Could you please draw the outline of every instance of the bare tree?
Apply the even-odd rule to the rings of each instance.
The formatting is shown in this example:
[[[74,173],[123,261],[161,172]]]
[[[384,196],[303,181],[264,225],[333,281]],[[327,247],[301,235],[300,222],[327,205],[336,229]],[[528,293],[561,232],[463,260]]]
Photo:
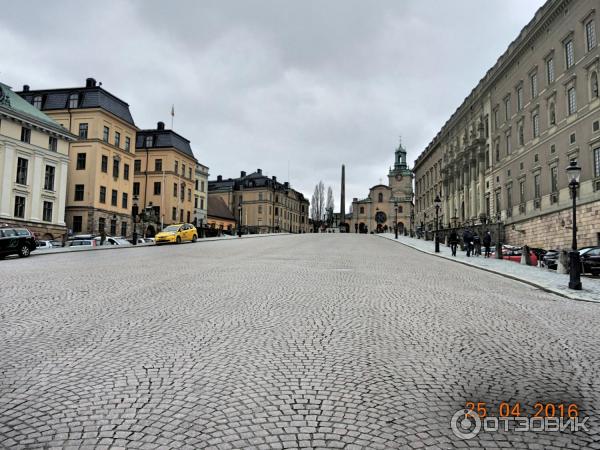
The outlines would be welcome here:
[[[329,186],[327,192],[327,198],[325,211],[326,215],[326,218],[328,226],[332,226],[333,222],[334,205],[333,192],[331,186]]]
[[[324,218],[325,212],[325,190],[324,185],[321,180],[316,186],[312,197],[311,206],[311,215],[314,223],[316,227],[320,226]]]

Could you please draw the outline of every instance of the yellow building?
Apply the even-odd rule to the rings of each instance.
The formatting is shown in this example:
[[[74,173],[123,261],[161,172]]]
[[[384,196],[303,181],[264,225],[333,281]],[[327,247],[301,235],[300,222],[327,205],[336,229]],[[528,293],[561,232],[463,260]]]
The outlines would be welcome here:
[[[168,225],[173,223],[192,222],[194,211],[194,197],[197,161],[190,146],[190,141],[171,130],[166,130],[163,122],[158,122],[156,129],[141,130],[137,133],[136,144],[136,156],[134,169],[135,177],[133,188],[134,200],[140,210],[150,208],[154,214],[145,226],[143,231],[146,236],[153,236],[156,232],[156,228]]]
[[[0,225],[5,224],[20,227],[26,227],[37,234],[40,239],[60,239],[66,232],[64,217],[67,182],[69,142],[73,141],[75,137],[50,118],[15,93],[7,86],[0,82]]]
[[[258,169],[254,173],[247,175],[245,171],[241,171],[240,178],[223,180],[220,174],[217,179],[209,182],[209,196],[220,197],[234,215],[239,225],[250,233],[262,233],[283,231],[294,233],[304,233],[309,231],[308,217],[309,209],[309,201],[304,198],[303,194],[292,189],[288,182],[280,183],[275,176],[270,178],[262,174],[262,170]]]
[[[193,222],[196,227],[201,228],[205,226],[207,222],[207,212],[208,204],[207,200],[208,190],[208,184],[209,168],[199,163],[196,166],[195,192],[194,207],[194,220]]]
[[[42,111],[69,131],[78,136],[77,141],[71,143],[69,151],[69,168],[65,212],[67,225],[72,234],[85,233],[98,234],[104,229],[108,235],[131,236],[132,228],[131,203],[133,184],[133,163],[135,155],[134,141],[137,130],[127,104],[98,85],[94,79],[88,77],[85,87],[66,88],[45,90],[30,90],[26,84],[20,95],[34,106]]]

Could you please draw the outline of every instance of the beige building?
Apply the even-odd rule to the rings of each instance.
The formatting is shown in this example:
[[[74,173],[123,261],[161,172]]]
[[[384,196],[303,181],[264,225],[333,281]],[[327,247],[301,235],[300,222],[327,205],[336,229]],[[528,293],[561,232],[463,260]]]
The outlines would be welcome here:
[[[85,233],[97,234],[104,229],[108,235],[130,236],[132,232],[131,204],[133,183],[133,163],[135,155],[135,136],[137,129],[130,113],[128,104],[97,85],[95,79],[87,78],[85,87],[43,90],[32,90],[26,85],[20,95],[33,105],[79,138],[70,145],[66,203],[66,223],[72,234]]]
[[[206,225],[207,221],[208,197],[208,184],[209,168],[199,163],[196,166],[195,192],[194,195],[194,224],[200,228]]]
[[[166,130],[163,122],[158,122],[157,128],[138,131],[136,141],[136,156],[134,168],[135,179],[133,186],[133,196],[140,210],[150,210],[154,213],[148,215],[143,233],[147,236],[152,236],[156,233],[158,228],[175,223],[191,223],[193,219],[195,182],[197,161],[190,146],[190,141],[171,130]]]
[[[359,232],[357,233],[393,231],[396,222],[399,232],[403,234],[405,230],[412,230],[411,223],[411,216],[413,193],[412,183],[413,175],[406,162],[406,151],[400,143],[395,152],[395,162],[388,174],[388,185],[379,184],[370,188],[368,197],[361,200],[354,198],[352,204],[352,217],[350,221],[350,232]]]
[[[67,178],[69,159],[69,142],[74,141],[76,137],[11,90],[8,86],[0,83],[0,224],[25,227],[36,233],[39,239],[60,239],[67,231],[65,223],[65,202],[67,194]]]
[[[578,194],[578,237],[580,245],[599,245],[600,241],[600,103],[598,96],[598,74],[600,70],[600,54],[597,41],[598,3],[593,0],[550,0],[537,11],[535,16],[473,90],[415,162],[416,220],[427,229],[433,229],[434,200],[437,193],[442,199],[441,222],[444,227],[491,222],[502,222],[507,243],[547,248],[569,248],[571,236],[571,199],[565,170],[571,160],[576,160],[582,168],[580,188]]]
[[[309,201],[300,193],[291,188],[288,182],[280,183],[275,176],[270,178],[262,174],[262,170],[258,169],[253,173],[248,175],[243,170],[238,178],[225,180],[219,175],[217,179],[209,182],[209,196],[220,197],[234,215],[239,225],[251,233],[262,233],[283,231],[293,233],[305,233],[309,231],[308,217],[309,211]]]

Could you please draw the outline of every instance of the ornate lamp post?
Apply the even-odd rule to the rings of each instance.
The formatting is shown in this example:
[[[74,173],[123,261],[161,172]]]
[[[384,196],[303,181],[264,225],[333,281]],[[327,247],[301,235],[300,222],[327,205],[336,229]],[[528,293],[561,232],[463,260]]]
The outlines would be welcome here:
[[[579,181],[581,172],[581,167],[578,166],[576,161],[571,161],[566,170],[570,181],[569,183],[569,187],[571,191],[572,201],[572,248],[569,254],[570,270],[570,274],[569,289],[581,290],[582,286],[580,278],[580,257],[577,247],[577,236],[576,213],[576,205],[577,189],[579,185]]]
[[[398,239],[398,203],[397,199],[394,200],[395,214],[395,239]]]
[[[435,253],[439,253],[440,252],[439,243],[439,239],[438,235],[439,231],[439,211],[441,203],[441,199],[440,198],[438,193],[434,201],[436,214],[435,225]]]
[[[138,214],[139,210],[138,203],[139,198],[137,195],[133,197],[132,215],[133,219],[133,236],[132,234],[133,245],[137,245],[137,228]]]
[[[242,206],[241,201],[238,206],[238,233],[237,231],[238,237],[240,237],[242,236]]]

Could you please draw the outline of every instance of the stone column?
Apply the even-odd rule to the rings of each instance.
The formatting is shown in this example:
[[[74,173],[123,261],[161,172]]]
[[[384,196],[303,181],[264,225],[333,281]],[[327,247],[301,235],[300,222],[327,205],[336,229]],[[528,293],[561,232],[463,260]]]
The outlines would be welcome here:
[[[479,174],[478,172],[479,178],[479,215],[486,213],[485,206],[485,153],[480,153],[479,160]]]
[[[476,184],[477,168],[477,164],[476,166],[477,160],[474,158],[471,159],[470,170],[471,168],[470,177],[470,216],[471,218],[477,215],[476,191]]]
[[[16,177],[13,171],[16,165],[15,158],[15,151],[13,146],[6,143],[4,143],[3,173],[0,173],[1,177],[0,178],[0,216],[5,217],[12,217],[13,214],[11,210],[12,188],[12,183]]]
[[[463,192],[464,214],[464,218],[465,222],[470,216],[469,205],[468,179],[469,171],[469,163],[467,162],[463,168]]]

